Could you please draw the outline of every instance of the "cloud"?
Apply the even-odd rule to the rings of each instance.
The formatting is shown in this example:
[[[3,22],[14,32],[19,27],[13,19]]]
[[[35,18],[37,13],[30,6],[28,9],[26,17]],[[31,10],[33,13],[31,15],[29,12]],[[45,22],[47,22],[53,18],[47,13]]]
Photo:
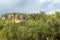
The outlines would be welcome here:
[[[47,12],[56,11],[60,11],[60,5],[59,7],[60,3],[60,0],[48,0],[43,3],[42,4],[41,10],[43,10]]]
[[[0,0],[0,14],[10,12],[17,12],[18,9],[23,7],[27,4],[27,0],[23,1],[25,0]]]
[[[46,11],[46,12],[58,10],[59,12],[60,8],[60,5],[59,7],[60,3],[60,0],[0,0],[0,14],[10,12],[16,12],[29,13],[40,12],[42,9],[42,11]]]
[[[48,0],[38,0],[39,2],[39,4],[43,4]]]

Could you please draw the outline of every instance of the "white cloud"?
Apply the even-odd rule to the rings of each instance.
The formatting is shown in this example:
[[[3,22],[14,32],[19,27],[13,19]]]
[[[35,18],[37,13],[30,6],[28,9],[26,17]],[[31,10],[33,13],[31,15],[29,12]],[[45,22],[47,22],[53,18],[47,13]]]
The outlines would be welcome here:
[[[29,13],[38,12],[42,10],[43,11],[52,11],[50,10],[54,11],[52,10],[57,10],[59,9],[55,9],[53,8],[57,8],[53,5],[58,4],[60,3],[60,0],[0,0],[0,12],[5,12],[3,13],[8,12],[28,12]],[[27,5],[24,4],[27,3]],[[21,5],[21,3],[22,3],[22,4]],[[45,3],[46,3],[46,4],[45,5]],[[22,6],[23,6],[23,7],[22,8]],[[1,9],[2,9],[2,10],[1,11]]]
[[[46,2],[47,1],[49,0],[38,0],[40,4],[42,4]]]

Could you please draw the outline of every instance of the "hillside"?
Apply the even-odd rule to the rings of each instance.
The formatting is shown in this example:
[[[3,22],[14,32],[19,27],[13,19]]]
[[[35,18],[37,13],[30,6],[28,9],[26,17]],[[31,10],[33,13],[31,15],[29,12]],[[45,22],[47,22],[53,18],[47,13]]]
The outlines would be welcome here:
[[[0,40],[60,40],[60,12],[52,12],[51,14],[47,14],[44,12],[39,12],[41,13],[28,14],[14,13],[12,13],[1,15],[0,20]]]
[[[11,13],[7,14],[1,15],[0,19],[4,21],[7,20],[9,20],[13,22],[19,22],[23,20],[24,20],[24,21],[29,19],[29,18],[28,14],[16,13]]]

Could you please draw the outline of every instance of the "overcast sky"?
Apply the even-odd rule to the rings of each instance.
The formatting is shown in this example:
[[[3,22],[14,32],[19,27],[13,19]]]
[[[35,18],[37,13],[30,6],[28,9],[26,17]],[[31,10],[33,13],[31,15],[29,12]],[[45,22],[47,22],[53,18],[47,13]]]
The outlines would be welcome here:
[[[0,0],[0,14],[12,12],[16,12],[27,13],[33,13],[36,12],[34,13],[42,11],[48,12],[55,11],[60,11],[60,0]]]

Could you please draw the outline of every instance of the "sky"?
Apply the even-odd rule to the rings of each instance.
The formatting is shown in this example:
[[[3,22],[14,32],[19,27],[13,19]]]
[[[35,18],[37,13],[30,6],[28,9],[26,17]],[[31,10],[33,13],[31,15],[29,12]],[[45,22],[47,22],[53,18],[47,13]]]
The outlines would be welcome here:
[[[49,12],[56,11],[60,11],[60,0],[0,0],[0,14],[9,13],[15,12],[14,13],[16,12],[19,13],[37,13],[41,11]]]

